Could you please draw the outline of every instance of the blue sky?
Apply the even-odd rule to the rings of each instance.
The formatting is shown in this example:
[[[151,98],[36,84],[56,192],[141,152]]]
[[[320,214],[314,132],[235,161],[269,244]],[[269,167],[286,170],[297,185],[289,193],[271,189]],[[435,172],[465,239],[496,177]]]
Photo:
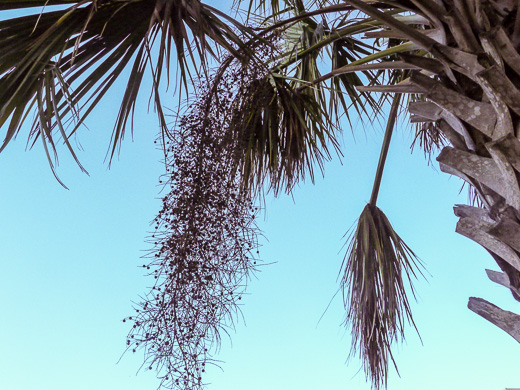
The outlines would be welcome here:
[[[158,384],[152,371],[136,374],[142,361],[141,355],[125,355],[119,363],[128,327],[120,320],[131,313],[131,305],[150,283],[140,268],[151,221],[160,208],[158,177],[162,174],[161,153],[153,143],[158,131],[155,115],[147,112],[147,94],[142,94],[137,111],[134,137],[125,138],[120,156],[108,171],[105,157],[122,90],[120,83],[95,111],[77,137],[84,150],[78,156],[91,175],[83,175],[62,147],[58,174],[71,190],[64,190],[53,177],[40,146],[25,152],[26,129],[0,156],[0,256],[2,268],[0,279],[2,353],[0,357],[0,388],[4,390],[74,390],[155,389]],[[277,390],[288,389],[369,390],[357,358],[345,364],[350,345],[350,335],[341,325],[344,313],[339,295],[321,317],[338,287],[336,279],[344,254],[342,238],[369,199],[382,137],[381,125],[354,127],[355,139],[345,125],[342,164],[336,158],[325,166],[325,179],[318,177],[315,184],[301,183],[290,196],[267,197],[265,214],[259,221],[265,237],[260,255],[266,264],[251,282],[242,307],[245,321],[240,320],[230,340],[225,337],[218,358],[223,361],[222,369],[210,369],[206,378],[210,390]],[[439,172],[436,162],[429,167],[420,151],[410,154],[410,128],[403,120],[391,146],[378,202],[397,231],[425,263],[431,277],[416,283],[419,301],[412,306],[423,344],[409,327],[407,342],[394,350],[401,377],[392,370],[388,384],[389,390],[444,389],[470,388],[474,390],[501,389],[520,386],[517,363],[519,346],[511,337],[465,308],[469,296],[480,296],[508,310],[519,312],[518,306],[507,290],[487,280],[484,268],[497,269],[491,257],[476,244],[454,232],[456,221],[451,206],[467,202],[466,190],[459,194],[461,181]]]

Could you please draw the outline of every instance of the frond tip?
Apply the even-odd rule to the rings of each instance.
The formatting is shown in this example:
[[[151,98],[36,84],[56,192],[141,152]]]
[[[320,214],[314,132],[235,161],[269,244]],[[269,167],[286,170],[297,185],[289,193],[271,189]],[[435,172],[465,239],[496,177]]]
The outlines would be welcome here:
[[[384,213],[376,206],[367,204],[360,216],[356,230],[349,236],[348,249],[343,262],[341,274],[341,285],[347,315],[345,323],[351,327],[352,339],[351,356],[358,352],[362,360],[366,377],[371,380],[374,389],[386,388],[389,358],[398,370],[390,348],[394,340],[403,341],[405,320],[417,330],[413,320],[403,278],[404,273],[409,281],[411,291],[415,298],[412,277],[417,278],[416,271],[421,275],[422,264],[415,254],[402,240],[392,227]]]

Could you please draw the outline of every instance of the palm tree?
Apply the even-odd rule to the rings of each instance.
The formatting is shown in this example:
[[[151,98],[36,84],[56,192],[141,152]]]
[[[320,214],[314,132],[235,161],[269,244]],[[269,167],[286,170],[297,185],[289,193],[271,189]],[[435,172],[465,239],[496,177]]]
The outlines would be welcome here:
[[[332,114],[337,112],[340,104],[347,108],[341,92],[350,97],[359,112],[367,107],[379,111],[380,103],[366,94],[376,92],[395,94],[371,201],[361,215],[356,231],[352,235],[344,265],[343,287],[346,291],[347,320],[353,327],[353,351],[359,350],[365,362],[365,369],[376,389],[386,382],[391,343],[403,335],[403,325],[406,318],[413,324],[404,289],[403,276],[414,277],[417,267],[413,253],[401,240],[376,204],[380,181],[400,94],[409,94],[411,98],[408,107],[413,123],[424,123],[418,134],[429,149],[447,142],[437,159],[443,172],[459,176],[471,187],[475,201],[473,205],[456,205],[455,212],[460,219],[456,231],[479,243],[489,252],[503,272],[486,271],[490,279],[510,289],[514,298],[520,301],[520,264],[518,240],[520,229],[519,146],[518,135],[520,107],[518,53],[520,42],[520,23],[517,6],[510,2],[438,1],[372,1],[346,0],[338,4],[327,2],[313,2],[314,9],[306,10],[302,2],[290,2],[292,15],[280,21],[280,13],[273,16],[274,22],[265,32],[279,26],[287,49],[272,68],[271,74],[283,75],[289,82],[283,86],[293,92],[304,93],[326,113],[322,124],[333,126]],[[470,298],[468,307],[505,331],[520,342],[520,316],[503,310],[480,298]],[[282,133],[288,129],[280,118],[291,113],[291,107],[282,107],[277,121],[262,105],[255,105],[240,112],[251,121],[259,112]],[[373,54],[362,52],[365,47],[356,37],[363,33],[366,37],[387,40],[388,47]],[[317,59],[330,46],[332,71],[320,76]],[[280,168],[276,164],[270,173],[271,185],[278,189]],[[302,127],[307,130],[304,121],[317,111],[303,105]],[[361,78],[353,76],[353,72],[364,72],[370,85],[362,86]],[[331,27],[330,20],[315,21],[315,15],[330,15],[335,24]],[[381,69],[390,69],[386,84],[379,79]],[[264,133],[257,127],[263,138],[268,138],[270,127],[262,126]],[[328,100],[322,95],[325,88],[332,92]],[[299,160],[294,156],[285,156],[287,161]],[[353,18],[355,9],[363,13]],[[259,173],[256,178],[267,176]]]
[[[37,116],[30,137],[42,140],[52,167],[51,151],[55,152],[53,132],[56,128],[74,156],[68,140],[135,55],[112,140],[112,156],[129,120],[146,65],[152,68],[154,97],[165,139],[172,139],[172,146],[164,142],[169,170],[165,178],[173,188],[158,216],[149,268],[158,282],[136,310],[128,342],[129,348],[145,347],[149,364],[166,368],[162,383],[181,388],[198,388],[205,363],[212,360],[204,343],[217,340],[222,323],[233,318],[244,281],[254,269],[255,225],[250,206],[265,187],[277,192],[290,190],[303,177],[310,176],[333,151],[340,152],[336,140],[341,115],[381,113],[383,105],[394,94],[372,196],[351,236],[342,269],[347,323],[353,329],[352,353],[360,351],[367,376],[376,389],[386,384],[392,342],[403,338],[405,322],[413,323],[404,283],[420,273],[420,264],[377,205],[384,164],[402,95],[409,95],[408,111],[412,122],[418,123],[418,138],[428,152],[447,142],[437,159],[443,171],[461,177],[474,192],[474,205],[456,205],[457,231],[485,247],[503,272],[487,271],[490,279],[510,289],[515,299],[520,301],[520,214],[519,161],[520,74],[519,61],[520,26],[518,6],[509,1],[477,2],[472,0],[314,1],[306,5],[301,0],[260,2],[250,28],[197,1],[19,1],[0,1],[0,10],[47,5],[70,5],[66,9],[0,22],[0,41],[5,49],[0,55],[0,124],[9,123],[2,150],[18,132],[30,108],[36,107]],[[168,67],[171,42],[175,45],[182,82],[186,85],[191,69],[184,50],[194,63],[217,50],[208,40],[229,52],[214,74],[203,68],[193,106],[179,116],[179,127],[172,131],[166,127],[158,88],[164,63]],[[500,327],[520,342],[520,317],[479,298],[470,298],[469,308]],[[152,62],[150,47],[159,34],[159,57]],[[322,74],[321,58],[329,58],[330,72]],[[201,298],[221,297],[201,306]],[[208,231],[207,226],[227,227]]]
[[[390,135],[397,100],[402,92],[412,96],[408,108],[412,122],[424,124],[419,134],[429,146],[445,139],[449,142],[437,158],[442,171],[462,178],[471,188],[475,196],[475,205],[456,205],[455,214],[460,218],[456,231],[479,243],[489,252],[503,272],[486,271],[490,279],[510,289],[514,298],[520,302],[520,264],[518,240],[520,229],[520,208],[518,122],[520,96],[519,92],[519,67],[520,21],[517,16],[518,7],[510,2],[438,1],[375,1],[345,0],[344,3],[362,12],[370,20],[378,24],[379,31],[365,31],[365,36],[394,42],[394,47],[340,67],[333,67],[330,73],[311,80],[301,76],[300,81],[315,86],[329,78],[339,78],[349,72],[373,69],[392,69],[388,83],[356,87],[361,92],[396,93],[393,108],[390,112],[386,138]],[[402,333],[402,322],[406,315],[412,321],[406,299],[400,296],[402,285],[401,273],[413,272],[413,264],[408,258],[413,255],[391,228],[388,222],[375,206],[385,154],[383,150],[371,200],[361,215],[358,226],[351,239],[345,263],[344,287],[348,290],[347,309],[348,320],[352,323],[354,348],[359,344],[367,372],[376,388],[385,383],[389,359],[393,360],[390,350],[391,342]],[[520,342],[520,316],[502,309],[480,298],[470,298],[468,307],[505,331]],[[398,74],[403,79],[395,84]]]
[[[475,241],[488,250],[504,273],[487,271],[490,279],[509,288],[514,298],[519,301],[520,265],[518,254],[519,189],[517,179],[518,141],[517,136],[520,95],[518,91],[518,43],[520,21],[516,17],[517,8],[506,2],[493,3],[464,1],[448,2],[410,2],[405,9],[424,18],[419,28],[413,28],[365,3],[357,0],[348,0],[347,2],[384,23],[387,28],[377,35],[390,38],[398,36],[412,42],[428,54],[429,62],[421,72],[413,71],[408,79],[395,86],[363,87],[365,91],[391,91],[418,94],[424,97],[424,101],[411,102],[408,107],[413,122],[432,123],[452,144],[445,147],[437,158],[442,171],[460,177],[474,189],[477,199],[475,206],[456,205],[455,214],[460,218],[456,231]],[[520,316],[504,311],[481,299],[470,297],[469,308],[500,327],[520,342],[519,324]],[[403,61],[410,64],[418,64],[426,58],[402,56]]]

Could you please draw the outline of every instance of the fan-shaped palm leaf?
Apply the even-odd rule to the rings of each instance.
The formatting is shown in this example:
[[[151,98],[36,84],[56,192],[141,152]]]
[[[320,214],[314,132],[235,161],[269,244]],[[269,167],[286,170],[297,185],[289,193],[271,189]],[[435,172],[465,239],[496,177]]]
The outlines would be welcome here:
[[[374,388],[386,387],[390,359],[397,369],[391,350],[392,342],[404,339],[404,327],[407,320],[415,326],[406,294],[405,280],[414,277],[419,263],[411,249],[406,245],[395,231],[384,213],[376,206],[367,204],[360,216],[356,230],[350,237],[348,247],[343,266],[342,284],[345,289],[344,301],[347,308],[346,322],[352,327],[352,345],[351,354],[358,352],[363,361],[364,369]]]
[[[237,97],[235,111],[231,124],[237,138],[241,139],[244,146],[243,154],[239,156],[239,169],[242,176],[251,188],[259,188],[265,177],[269,177],[271,186],[276,192],[283,187],[289,191],[296,182],[307,174],[313,177],[313,165],[318,164],[321,168],[323,159],[330,157],[327,143],[332,142],[333,147],[337,149],[337,143],[330,119],[315,95],[292,88],[286,79],[272,74],[268,74],[262,78],[255,80],[242,90]]]
[[[146,68],[150,66],[153,79],[152,92],[163,131],[167,130],[161,107],[159,90],[163,68],[168,69],[175,51],[181,79],[185,84],[189,74],[189,58],[196,64],[200,59],[204,65],[207,53],[214,54],[211,41],[238,56],[237,49],[243,47],[242,41],[235,31],[251,35],[249,30],[223,13],[197,0],[185,2],[132,0],[122,1],[0,1],[0,10],[17,10],[27,7],[42,7],[42,13],[0,21],[0,126],[9,123],[0,151],[16,136],[30,109],[38,100],[38,94],[43,96],[32,136],[39,137],[44,130],[46,141],[53,147],[53,131],[57,126],[64,141],[80,126],[125,69],[130,66],[130,74],[117,118],[112,139],[111,157],[124,136],[127,123],[134,111],[136,100]],[[62,129],[74,115],[76,122],[64,136]],[[46,11],[45,5],[69,5],[63,10]],[[158,41],[158,56],[152,59],[151,48]],[[77,117],[73,107],[81,107],[81,112]]]

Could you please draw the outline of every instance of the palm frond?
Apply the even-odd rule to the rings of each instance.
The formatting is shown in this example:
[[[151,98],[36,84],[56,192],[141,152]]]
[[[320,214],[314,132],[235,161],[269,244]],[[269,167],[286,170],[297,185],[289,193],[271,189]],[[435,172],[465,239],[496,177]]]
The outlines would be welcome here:
[[[371,94],[367,94],[358,91],[356,87],[366,84],[360,77],[360,73],[365,76],[366,82],[371,83],[375,81],[373,73],[369,69],[368,71],[338,73],[333,76],[331,84],[331,110],[333,110],[338,116],[341,108],[350,123],[352,122],[348,111],[352,105],[361,118],[364,114],[368,114],[367,105],[374,111],[378,111],[377,103]],[[338,72],[338,70],[351,65],[357,61],[363,56],[368,56],[372,54],[372,48],[356,39],[352,37],[346,37],[334,42],[331,49],[332,59],[332,69],[330,74]],[[343,91],[349,98],[350,104],[347,103]]]
[[[385,50],[378,50],[373,46],[361,41],[360,35],[379,28],[383,25],[380,21],[368,17],[360,19],[352,18],[351,20],[335,17],[336,13],[343,16],[351,6],[339,4],[299,14],[282,22],[277,23],[278,28],[283,31],[283,42],[293,42],[280,58],[280,63],[277,67],[277,71],[285,75],[292,75],[291,70],[301,68],[303,63],[314,60],[327,54],[331,58],[332,70],[324,76],[308,73],[305,77],[298,75],[293,76],[301,79],[304,85],[315,87],[319,85],[330,90],[330,96],[326,101],[326,105],[329,116],[337,118],[345,114],[350,122],[350,109],[354,108],[358,116],[366,116],[373,112],[378,113],[388,95],[384,94],[377,100],[370,93],[358,88],[367,84],[372,85],[381,83],[380,77],[385,74],[378,71],[374,71],[370,68],[350,70],[350,67],[371,62],[377,60],[386,60],[396,53],[417,49],[417,45],[411,42],[405,42],[398,44],[394,43]],[[395,82],[399,79],[400,70],[389,67],[389,82]],[[395,8],[382,12],[387,16],[399,14],[406,10]],[[312,35],[313,39],[302,39],[306,33]],[[323,21],[314,20],[314,16],[322,16]],[[290,20],[295,21],[294,25],[283,25]],[[326,16],[330,17],[333,24],[329,26]]]
[[[338,144],[336,140],[333,125],[324,109],[323,104],[315,94],[296,90],[287,79],[276,74],[270,73],[250,82],[241,89],[235,101],[231,126],[237,137],[242,140],[243,152],[239,157],[239,171],[248,187],[259,188],[267,176],[270,180],[270,185],[276,193],[283,188],[288,191],[307,174],[313,179],[313,170],[316,163],[321,168],[324,159],[330,158],[329,145],[338,151]]]
[[[0,153],[18,133],[40,90],[47,89],[49,74],[54,75],[53,100],[43,100],[43,109],[38,111],[35,126],[38,130],[41,123],[45,123],[51,131],[46,134],[47,143],[52,141],[55,127],[63,137],[63,125],[73,116],[77,116],[75,125],[67,128],[67,138],[76,131],[127,67],[131,69],[113,133],[110,158],[125,135],[127,124],[132,116],[144,73],[150,67],[153,80],[152,91],[163,132],[167,131],[166,122],[162,114],[159,90],[164,68],[169,71],[171,58],[176,54],[181,80],[185,85],[190,75],[191,64],[206,64],[206,55],[217,55],[214,48],[220,47],[237,56],[240,49],[247,51],[239,34],[248,37],[255,35],[250,30],[223,13],[198,1],[176,2],[134,0],[120,1],[35,1],[0,1],[0,10],[15,10],[27,7],[40,7],[44,10],[38,14],[0,21],[0,126],[8,124],[3,142],[0,146]],[[69,5],[67,9],[46,11],[44,5]],[[158,50],[157,58],[151,58],[151,48],[156,42]],[[81,113],[78,117],[71,107],[81,107]]]
[[[410,276],[415,277],[421,263],[410,248],[406,245],[395,231],[386,216],[376,205],[385,164],[402,94],[395,94],[391,107],[369,204],[363,210],[359,218],[357,228],[349,237],[347,252],[343,261],[341,285],[345,307],[347,311],[346,324],[351,326],[352,338],[351,356],[358,351],[363,363],[366,376],[370,379],[374,388],[386,387],[388,373],[389,359],[397,367],[392,355],[391,346],[394,341],[404,339],[404,327],[406,320],[415,327],[407,297],[403,275],[407,276],[412,292],[415,296]]]
[[[422,149],[426,158],[429,164],[431,161],[431,157],[433,153],[438,151],[444,147],[448,145],[448,141],[444,134],[438,127],[434,122],[428,122],[424,123],[418,123],[415,127],[415,136],[410,148],[413,152],[416,145],[418,141],[420,149]]]
[[[376,390],[387,385],[389,361],[397,368],[390,347],[394,341],[404,340],[404,329],[406,322],[415,325],[406,293],[406,279],[415,298],[413,286],[411,280],[417,277],[417,273],[422,274],[420,270],[421,264],[412,250],[408,247],[394,230],[386,216],[378,207],[367,204],[359,218],[356,230],[349,236],[347,253],[343,262],[341,274],[341,283],[344,293],[344,303],[347,310],[346,323],[351,326],[352,342],[351,356],[358,352],[363,362],[364,370]]]

